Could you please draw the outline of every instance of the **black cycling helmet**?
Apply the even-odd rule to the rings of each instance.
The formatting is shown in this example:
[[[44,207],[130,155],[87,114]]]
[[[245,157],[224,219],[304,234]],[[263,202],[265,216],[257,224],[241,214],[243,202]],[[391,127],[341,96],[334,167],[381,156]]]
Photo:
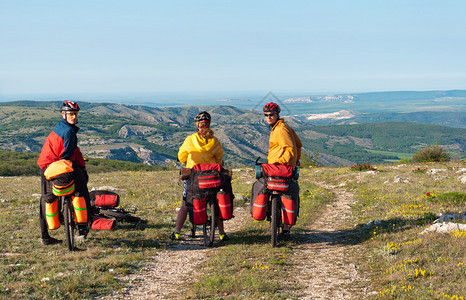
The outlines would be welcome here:
[[[206,122],[210,123],[211,121],[211,117],[209,113],[205,111],[201,111],[203,112],[198,113],[194,119],[195,122]]]
[[[60,109],[61,112],[66,111],[78,111],[80,110],[79,106],[76,102],[72,101],[64,101]]]
[[[273,111],[279,114],[281,110],[280,109],[279,105],[275,103],[271,102],[264,105],[263,110],[265,112],[273,112]]]

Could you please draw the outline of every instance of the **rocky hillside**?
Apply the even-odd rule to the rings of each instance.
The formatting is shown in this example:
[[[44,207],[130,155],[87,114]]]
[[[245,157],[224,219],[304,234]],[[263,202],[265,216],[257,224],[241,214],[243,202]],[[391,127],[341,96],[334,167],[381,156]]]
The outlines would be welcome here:
[[[258,157],[266,157],[268,142],[269,128],[263,120],[262,114],[256,111],[229,106],[201,107],[188,106],[182,107],[153,107],[103,103],[89,103],[81,102],[79,144],[86,157],[102,158],[138,162],[154,165],[172,164],[176,159],[178,149],[187,135],[194,133],[193,117],[200,111],[207,110],[211,113],[213,120],[212,127],[225,149],[224,163],[232,166],[249,165]],[[427,144],[439,144],[454,152],[464,153],[466,129],[407,123],[384,123],[335,126],[314,126],[296,117],[285,117],[286,121],[294,128],[303,141],[304,152],[316,158],[319,164],[328,165],[350,165],[356,163],[375,163],[399,159],[404,156],[408,156]],[[39,152],[46,137],[60,119],[58,112],[59,102],[32,102],[17,101],[0,103],[0,149],[22,152]]]

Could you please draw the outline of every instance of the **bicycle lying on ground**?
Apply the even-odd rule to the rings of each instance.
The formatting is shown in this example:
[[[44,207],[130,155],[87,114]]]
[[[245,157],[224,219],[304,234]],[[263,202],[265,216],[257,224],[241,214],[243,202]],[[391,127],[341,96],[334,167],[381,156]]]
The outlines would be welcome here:
[[[254,200],[252,210],[253,219],[260,220],[266,219],[270,222],[271,242],[273,248],[277,245],[278,238],[283,231],[284,224],[290,225],[294,225],[296,220],[296,201],[289,196],[289,187],[293,180],[296,181],[299,176],[299,168],[286,165],[259,163],[259,157],[255,164],[255,176],[260,185],[262,182],[264,187],[260,186],[261,191]]]
[[[114,192],[105,190],[94,190],[90,192],[90,199],[93,216],[98,217],[105,217],[113,219],[119,222],[127,222],[134,223],[144,228],[145,224],[147,224],[147,220],[133,215],[138,210],[135,208],[130,212],[121,207],[119,207],[120,203],[120,198],[118,194]]]

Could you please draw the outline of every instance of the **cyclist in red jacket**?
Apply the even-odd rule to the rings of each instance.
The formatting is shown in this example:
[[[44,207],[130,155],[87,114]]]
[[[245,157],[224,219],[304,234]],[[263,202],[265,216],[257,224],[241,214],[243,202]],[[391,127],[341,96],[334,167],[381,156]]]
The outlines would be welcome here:
[[[52,191],[52,182],[46,179],[44,173],[47,168],[51,163],[64,159],[69,160],[73,162],[75,190],[73,196],[80,197],[84,197],[86,204],[88,215],[89,217],[90,202],[89,193],[87,187],[88,177],[83,156],[77,144],[77,133],[79,129],[76,125],[78,122],[78,113],[80,109],[77,103],[72,101],[64,101],[60,110],[62,119],[48,136],[44,144],[37,162],[40,168],[41,180],[40,220],[42,244],[47,245],[60,243],[61,241],[51,237],[48,232],[45,211],[46,203],[52,203],[58,200]],[[78,224],[79,235],[86,236],[88,232],[88,227],[87,223]]]

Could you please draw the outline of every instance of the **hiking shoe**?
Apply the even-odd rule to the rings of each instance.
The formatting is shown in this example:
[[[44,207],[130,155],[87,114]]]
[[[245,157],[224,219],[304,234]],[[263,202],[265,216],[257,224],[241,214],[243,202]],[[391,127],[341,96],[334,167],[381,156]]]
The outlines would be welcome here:
[[[43,237],[41,241],[43,245],[49,245],[58,244],[62,242],[62,240],[59,240],[49,236],[49,237],[44,238]]]
[[[179,240],[181,239],[180,234],[180,233],[173,232],[169,237],[171,240]]]
[[[86,224],[79,224],[77,225],[78,229],[78,234],[79,236],[83,236],[86,237],[89,231],[88,225]]]
[[[290,231],[283,230],[279,235],[282,239],[286,241],[290,240],[291,236],[290,238]]]
[[[230,239],[227,234],[223,233],[224,234],[219,234],[219,237],[221,241],[229,241]]]

